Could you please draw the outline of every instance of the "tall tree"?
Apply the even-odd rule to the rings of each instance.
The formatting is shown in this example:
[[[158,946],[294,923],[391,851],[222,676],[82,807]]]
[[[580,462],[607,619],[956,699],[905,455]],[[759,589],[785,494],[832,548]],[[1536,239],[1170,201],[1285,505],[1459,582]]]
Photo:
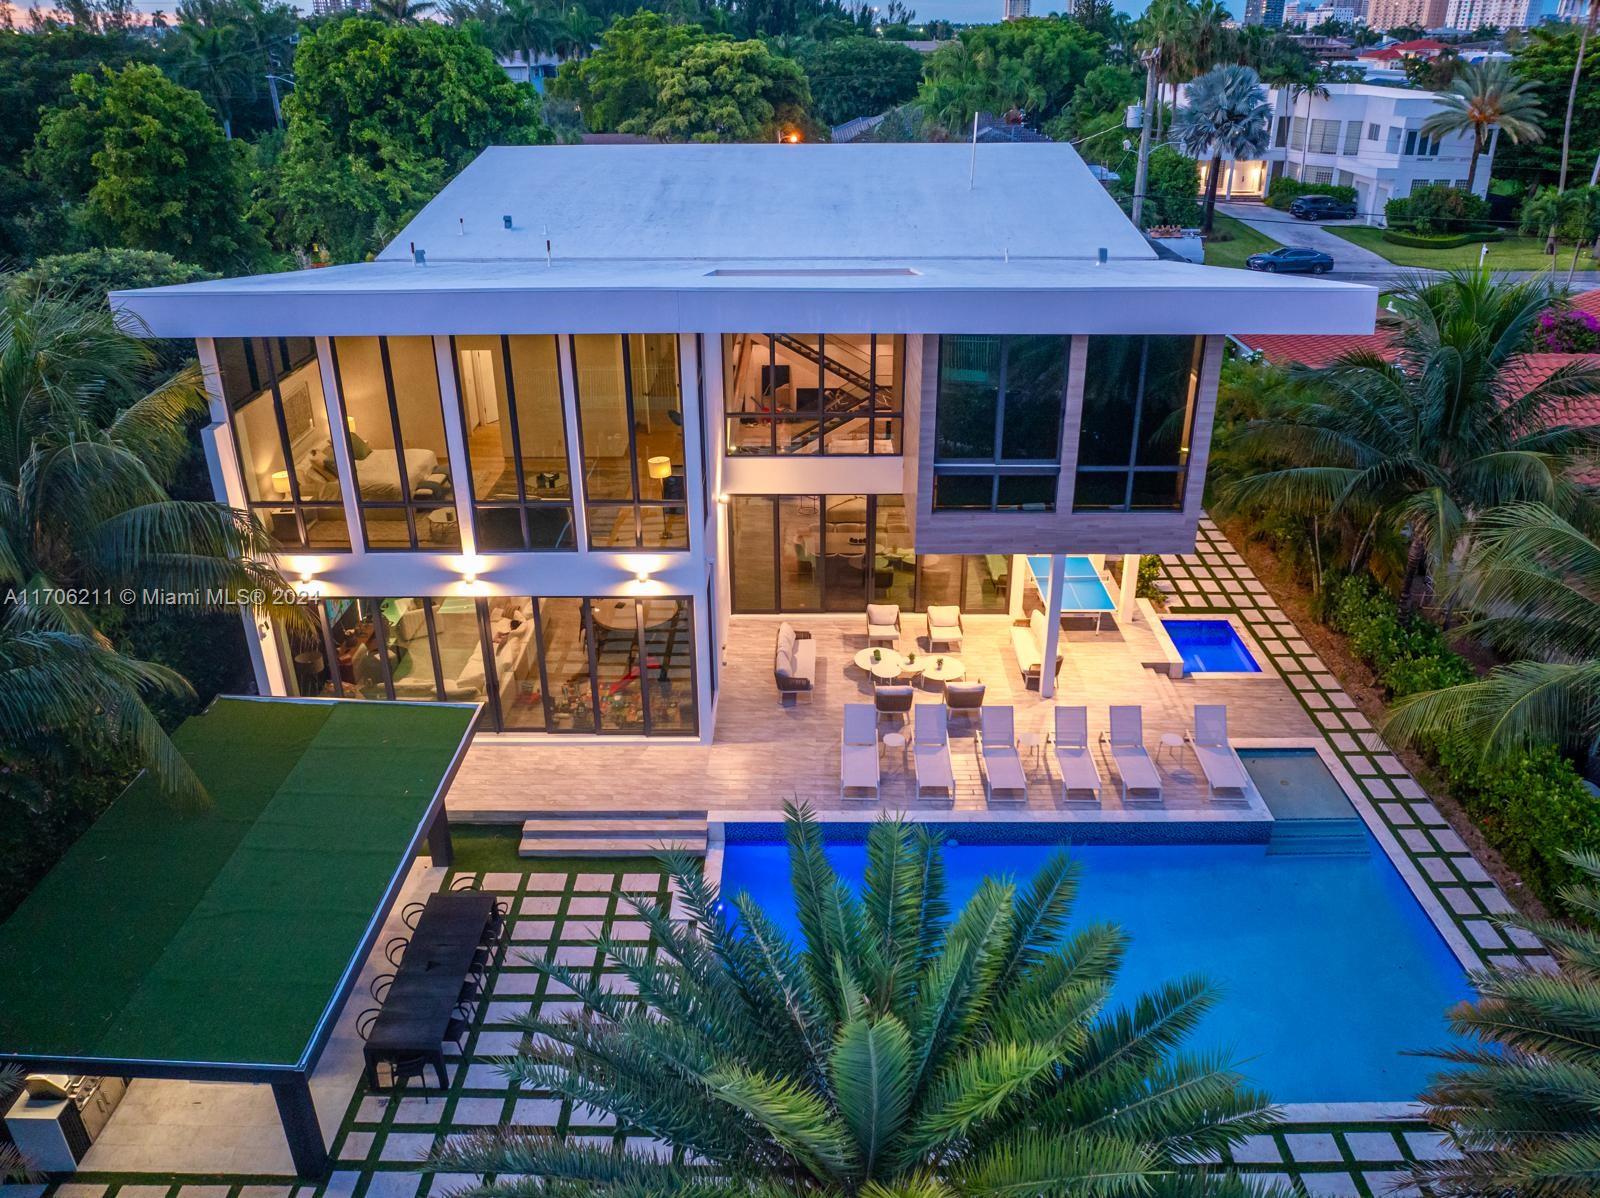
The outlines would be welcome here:
[[[81,218],[92,236],[107,243],[170,253],[176,258],[225,272],[257,266],[265,247],[260,234],[247,223],[243,148],[228,142],[201,96],[169,80],[155,66],[131,65],[119,72],[77,76],[72,83],[73,102],[59,106],[44,116],[30,162],[42,178],[68,196],[82,197]]]
[[[1519,78],[1536,88],[1542,98],[1567,97],[1574,74],[1582,30],[1569,25],[1529,29],[1512,50],[1514,70]],[[1555,110],[1548,110],[1543,122],[1544,136],[1540,141],[1512,145],[1502,144],[1495,153],[1494,177],[1515,179],[1526,187],[1557,182],[1565,129]],[[1600,74],[1588,69],[1579,74],[1570,133],[1570,161],[1578,164],[1583,181],[1600,151]]]
[[[1189,84],[1186,106],[1173,117],[1172,142],[1187,155],[1197,159],[1208,156],[1210,160],[1201,236],[1211,236],[1222,161],[1242,161],[1261,157],[1269,143],[1271,109],[1258,76],[1252,68],[1226,64],[1212,69]]]
[[[1507,61],[1496,60],[1465,65],[1458,77],[1438,96],[1438,110],[1425,121],[1421,132],[1434,138],[1461,133],[1471,134],[1473,142],[1466,185],[1468,191],[1473,190],[1479,158],[1488,146],[1493,130],[1499,128],[1512,143],[1541,140],[1544,132],[1538,123],[1544,114],[1530,85],[1517,78]]]
[[[659,93],[653,113],[620,124],[621,131],[645,133],[666,141],[742,142],[769,141],[785,136],[804,137],[811,129],[809,90],[804,73],[792,59],[773,54],[762,41],[709,38],[689,47],[681,57],[664,65],[654,74]]]
[[[927,60],[918,101],[952,132],[970,131],[973,115],[981,110],[999,114],[1015,107],[1025,113],[1030,123],[1041,124],[1060,114],[1090,71],[1104,59],[1105,41],[1070,19],[1032,18],[962,29],[957,42],[937,49]]]
[[[1311,138],[1311,120],[1314,100],[1326,100],[1330,94],[1325,82],[1326,76],[1324,68],[1314,63],[1307,62],[1287,77],[1285,85],[1290,104],[1291,118],[1300,98],[1306,99],[1306,107],[1300,152],[1300,178],[1303,182],[1307,173],[1306,160]]]
[[[625,121],[652,120],[659,90],[655,80],[656,72],[707,36],[698,27],[672,21],[661,14],[643,11],[617,19],[602,33],[598,50],[580,61],[564,62],[550,88],[551,94],[580,104],[587,128],[595,132],[617,132]]]
[[[492,45],[503,55],[520,54],[531,69],[536,57],[555,51],[562,31],[561,20],[533,0],[505,0],[494,16],[489,29]]]
[[[1597,24],[1600,20],[1600,0],[1587,0],[1585,18],[1579,38],[1576,55],[1568,91],[1563,127],[1561,160],[1557,184],[1558,191],[1565,189],[1570,155],[1573,122],[1588,43],[1595,33]]]
[[[1459,1158],[1413,1165],[1414,1180],[1423,1192],[1446,1198],[1479,1198],[1484,1195],[1516,1195],[1520,1198],[1559,1198],[1593,1193],[1600,1170],[1600,1121],[1593,1096],[1600,1087],[1600,1038],[1593,1015],[1600,1003],[1600,903],[1600,857],[1569,854],[1583,881],[1566,889],[1561,896],[1577,923],[1513,918],[1500,921],[1547,944],[1560,967],[1557,973],[1501,968],[1476,971],[1471,978],[1479,997],[1450,1011],[1451,1029],[1471,1046],[1434,1054],[1446,1067],[1421,1096],[1428,1118],[1462,1149]]]
[[[1518,361],[1539,318],[1552,305],[1553,289],[1544,277],[1509,283],[1482,271],[1457,271],[1434,281],[1412,280],[1390,295],[1384,326],[1395,343],[1392,362],[1372,353],[1352,353],[1329,367],[1295,372],[1304,399],[1273,416],[1253,423],[1235,440],[1235,450],[1252,454],[1265,467],[1234,485],[1231,498],[1331,518],[1345,531],[1351,567],[1365,567],[1379,533],[1395,535],[1407,546],[1402,590],[1412,604],[1424,596],[1411,585],[1444,577],[1474,513],[1517,501],[1548,503],[1566,517],[1590,519],[1595,503],[1571,481],[1572,470],[1594,461],[1600,450],[1600,426],[1572,427],[1551,420],[1549,413],[1600,388],[1600,369],[1585,364],[1565,365],[1530,387]]]
[[[1178,1048],[1216,996],[1205,980],[1189,976],[1114,1008],[1110,993],[1127,940],[1110,925],[1067,931],[1077,878],[1066,853],[1057,854],[1029,883],[991,877],[952,919],[947,907],[938,839],[906,823],[881,821],[868,832],[866,882],[859,898],[837,875],[825,855],[821,828],[805,813],[791,810],[787,830],[800,937],[795,941],[748,895],[722,897],[690,857],[666,860],[683,909],[635,903],[659,947],[649,952],[603,939],[598,950],[625,971],[638,995],[612,993],[562,965],[529,958],[541,973],[572,990],[582,1015],[519,1021],[532,1036],[508,1067],[512,1078],[601,1110],[688,1153],[685,1161],[565,1143],[509,1127],[452,1142],[434,1157],[440,1171],[516,1174],[480,1194],[691,1195],[708,1198],[800,1196],[955,1198],[984,1195],[1237,1196],[1255,1191],[1225,1168],[1182,1169],[1271,1126],[1277,1116],[1221,1057],[1185,1054]]]
[[[185,49],[174,65],[174,73],[179,81],[199,92],[218,113],[226,139],[232,137],[233,101],[237,90],[249,86],[251,75],[237,26],[207,25],[191,20],[179,22],[175,34]]]
[[[824,41],[806,43],[797,58],[807,77],[817,117],[828,125],[836,125],[857,117],[877,115],[914,98],[922,73],[923,57],[902,43],[862,35]]]

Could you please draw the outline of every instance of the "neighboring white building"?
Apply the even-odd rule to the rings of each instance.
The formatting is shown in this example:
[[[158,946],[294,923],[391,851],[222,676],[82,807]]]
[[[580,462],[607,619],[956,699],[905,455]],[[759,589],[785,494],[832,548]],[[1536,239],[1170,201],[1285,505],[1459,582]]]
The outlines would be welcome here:
[[[553,55],[546,54],[534,55],[531,64],[521,51],[515,51],[508,55],[497,56],[497,63],[513,82],[532,82],[538,90],[542,92],[546,81],[556,74],[561,60]]]
[[[1003,20],[1011,20],[1029,17],[1031,13],[1031,0],[1003,0]]]
[[[1291,96],[1287,90],[1268,89],[1274,115],[1271,147],[1263,159],[1226,164],[1220,194],[1231,198],[1263,196],[1276,176],[1355,187],[1358,209],[1372,223],[1382,223],[1384,206],[1388,199],[1406,197],[1414,186],[1433,182],[1465,187],[1472,144],[1469,134],[1436,139],[1424,136],[1420,128],[1438,108],[1436,92],[1368,84],[1328,84],[1329,97]],[[1495,149],[1492,142],[1479,161],[1473,191],[1486,196]],[[1204,188],[1207,163],[1200,164]]]
[[[767,661],[723,662],[733,613],[861,612],[869,600],[1019,615],[1022,585],[1004,589],[1026,554],[1124,554],[1124,604],[1131,613],[1138,554],[1194,552],[1224,338],[1229,333],[1371,333],[1377,293],[1366,287],[1161,261],[1069,145],[805,144],[489,148],[466,168],[370,263],[113,294],[112,304],[154,337],[196,337],[212,403],[204,439],[218,498],[258,514],[282,544],[281,565],[316,597],[314,636],[246,620],[261,693],[484,701],[486,732],[712,739],[723,668],[768,669]],[[1051,630],[1040,652],[1054,662],[1060,643]]]
[[[1503,29],[1520,29],[1536,26],[1557,15],[1555,0],[1450,0],[1447,11],[1446,23],[1450,28],[1469,33],[1483,25],[1491,25]]]

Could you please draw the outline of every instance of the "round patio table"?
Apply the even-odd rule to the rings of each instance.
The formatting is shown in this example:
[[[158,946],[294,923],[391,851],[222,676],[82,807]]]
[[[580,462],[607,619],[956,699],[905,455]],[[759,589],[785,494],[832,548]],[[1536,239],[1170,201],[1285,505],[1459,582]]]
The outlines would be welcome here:
[[[894,671],[887,676],[891,678],[897,677],[905,658],[897,651],[892,649],[868,647],[857,652],[854,656],[853,661],[856,667],[877,677],[883,677],[878,671],[888,665],[892,665]],[[878,655],[875,661],[874,654]]]
[[[950,656],[935,656],[924,668],[922,676],[929,681],[943,683],[962,680],[965,672],[964,664],[957,658]]]

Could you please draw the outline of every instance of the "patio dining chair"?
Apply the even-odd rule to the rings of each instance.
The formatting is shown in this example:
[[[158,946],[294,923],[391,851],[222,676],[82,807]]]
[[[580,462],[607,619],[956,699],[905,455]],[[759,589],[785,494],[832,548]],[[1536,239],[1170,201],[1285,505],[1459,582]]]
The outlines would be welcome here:
[[[385,958],[391,966],[398,967],[405,950],[409,944],[409,938],[402,936],[394,936],[387,942],[383,951]]]
[[[376,976],[369,984],[369,993],[374,1000],[380,1003],[384,1002],[395,977],[394,973],[386,973]]]
[[[902,728],[913,708],[915,697],[914,688],[908,684],[887,684],[874,687],[874,707],[879,723],[887,722],[893,731]]]
[[[1015,732],[1014,708],[1009,705],[993,705],[980,709],[979,752],[988,797],[991,802],[1000,801],[1003,792],[1006,801],[1027,801],[1027,779],[1021,763]]]
[[[372,1028],[380,1012],[378,1008],[369,1008],[361,1013],[357,1018],[355,1025],[359,1037],[363,1040],[367,1040],[370,1036]]]
[[[407,904],[402,911],[402,920],[408,928],[414,930],[425,908],[425,904],[419,901]]]
[[[470,1031],[473,1015],[469,1008],[463,1004],[458,1004],[447,1023],[444,1035],[445,1041],[453,1042],[463,1053],[465,1041]]]

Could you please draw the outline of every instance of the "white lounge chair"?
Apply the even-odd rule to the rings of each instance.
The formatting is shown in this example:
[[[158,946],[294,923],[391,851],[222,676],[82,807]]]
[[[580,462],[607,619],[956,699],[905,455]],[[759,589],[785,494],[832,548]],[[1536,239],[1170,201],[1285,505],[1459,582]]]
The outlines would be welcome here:
[[[1230,799],[1247,800],[1250,784],[1249,776],[1240,758],[1229,742],[1227,730],[1227,709],[1225,705],[1196,705],[1194,711],[1194,728],[1188,738],[1208,783],[1211,798],[1215,801],[1224,790]]]
[[[1087,707],[1057,705],[1055,711],[1054,752],[1062,780],[1064,801],[1074,801],[1075,791],[1080,796],[1086,791],[1092,802],[1099,804],[1102,781],[1089,743]]]
[[[1142,708],[1136,705],[1110,706],[1110,755],[1118,770],[1123,803],[1134,801],[1135,792],[1139,792],[1148,801],[1163,802],[1161,777],[1144,744],[1142,728]]]
[[[927,608],[927,619],[929,650],[933,651],[936,645],[940,643],[961,646],[964,635],[964,628],[960,608],[956,605],[932,605]]]
[[[943,704],[918,704],[914,708],[914,741],[913,758],[917,796],[930,789],[943,789],[954,799],[954,780],[948,738],[947,713]]]
[[[901,627],[900,610],[896,604],[868,604],[866,608],[867,633],[869,643],[885,640],[893,644],[897,641],[902,631]]]
[[[979,739],[980,756],[989,800],[993,802],[1000,797],[999,792],[1006,792],[1006,800],[1027,802],[1027,779],[1021,763],[1015,735],[1013,706],[994,705],[981,708]]]
[[[841,752],[841,797],[847,797],[851,790],[871,789],[875,798],[879,795],[880,777],[876,711],[872,705],[861,703],[846,703],[844,707]]]

